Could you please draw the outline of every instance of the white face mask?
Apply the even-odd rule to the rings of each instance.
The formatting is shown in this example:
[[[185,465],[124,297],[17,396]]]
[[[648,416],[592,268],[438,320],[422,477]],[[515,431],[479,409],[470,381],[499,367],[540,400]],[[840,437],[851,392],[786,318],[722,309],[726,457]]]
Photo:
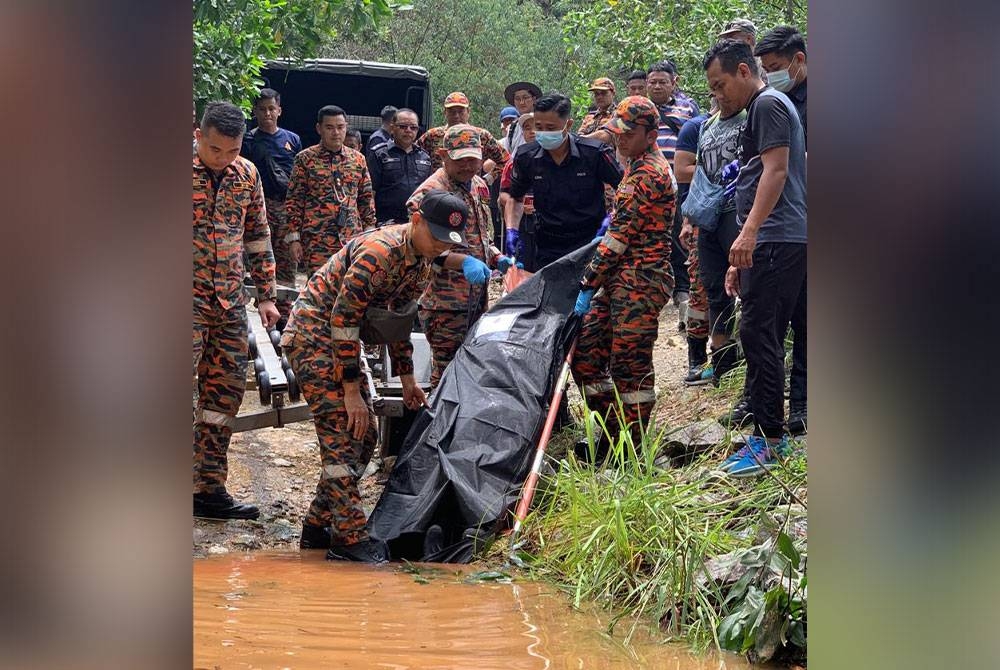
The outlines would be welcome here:
[[[789,68],[767,73],[767,83],[778,91],[787,92],[794,88],[795,82],[790,73],[791,64]]]

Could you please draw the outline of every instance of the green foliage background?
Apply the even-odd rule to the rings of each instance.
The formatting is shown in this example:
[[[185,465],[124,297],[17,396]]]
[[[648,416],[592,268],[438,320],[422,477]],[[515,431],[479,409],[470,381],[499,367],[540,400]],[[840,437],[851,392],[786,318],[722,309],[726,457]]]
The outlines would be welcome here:
[[[751,19],[762,33],[778,24],[791,23],[807,34],[807,7],[804,0],[449,0],[414,0],[410,5],[384,0],[194,0],[194,97],[199,106],[209,99],[227,99],[249,108],[263,63],[269,58],[345,58],[420,65],[430,70],[434,99],[440,101],[450,91],[463,90],[472,101],[472,122],[495,129],[500,108],[506,105],[501,92],[508,82],[525,79],[536,82],[544,91],[555,89],[570,95],[575,102],[574,118],[581,119],[590,103],[587,84],[598,76],[612,76],[622,96],[627,74],[669,56],[678,66],[683,90],[707,107],[708,97],[701,64],[702,56],[726,22],[739,16]],[[444,122],[439,103],[433,120],[421,120],[436,125]]]

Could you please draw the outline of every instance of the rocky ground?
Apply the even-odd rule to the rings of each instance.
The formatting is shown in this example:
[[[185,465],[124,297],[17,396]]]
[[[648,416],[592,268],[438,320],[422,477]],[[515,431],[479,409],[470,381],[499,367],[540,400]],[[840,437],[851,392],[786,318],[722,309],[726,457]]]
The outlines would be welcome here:
[[[229,491],[237,500],[256,503],[262,511],[259,521],[238,520],[223,522],[194,519],[193,536],[193,552],[196,557],[229,552],[268,549],[297,550],[302,516],[311,502],[319,474],[319,458],[315,432],[311,422],[299,422],[279,429],[269,428],[235,434],[230,449]],[[681,426],[701,419],[712,418],[725,411],[735,396],[735,391],[721,391],[710,386],[688,388],[681,382],[687,371],[686,337],[677,331],[678,311],[670,304],[661,315],[659,337],[653,354],[658,395],[657,418],[673,426]],[[360,486],[362,495],[369,510],[375,505],[387,475],[377,472],[361,479]],[[245,397],[241,413],[261,408],[251,382]],[[571,405],[581,401],[574,387],[570,394]]]

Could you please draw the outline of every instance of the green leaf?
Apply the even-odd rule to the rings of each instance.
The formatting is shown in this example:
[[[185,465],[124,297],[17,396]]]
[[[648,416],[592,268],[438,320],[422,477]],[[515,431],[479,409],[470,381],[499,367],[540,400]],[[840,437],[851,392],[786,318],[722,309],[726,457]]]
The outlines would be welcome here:
[[[800,558],[800,554],[795,548],[793,542],[789,536],[783,532],[779,532],[777,538],[777,548],[780,553],[789,559],[793,567],[798,567]]]

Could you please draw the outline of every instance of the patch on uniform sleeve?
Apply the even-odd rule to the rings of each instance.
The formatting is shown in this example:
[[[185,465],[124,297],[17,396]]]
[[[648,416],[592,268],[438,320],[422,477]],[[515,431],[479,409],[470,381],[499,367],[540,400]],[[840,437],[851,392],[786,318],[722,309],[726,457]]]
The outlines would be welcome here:
[[[625,195],[632,195],[634,192],[634,185],[632,184],[619,185],[618,192]]]
[[[232,185],[232,190],[234,193],[238,193],[251,190],[253,185],[249,182],[241,180],[235,181]]]
[[[380,287],[384,285],[388,278],[387,272],[383,268],[379,267],[372,272],[370,280],[373,287]]]

